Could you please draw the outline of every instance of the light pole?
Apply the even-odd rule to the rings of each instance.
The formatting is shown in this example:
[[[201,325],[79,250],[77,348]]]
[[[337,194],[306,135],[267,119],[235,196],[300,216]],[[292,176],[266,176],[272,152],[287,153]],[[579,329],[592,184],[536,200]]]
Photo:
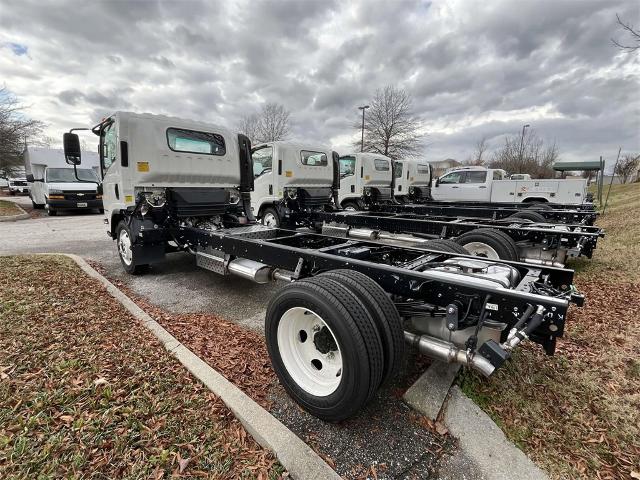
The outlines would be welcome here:
[[[529,125],[531,124],[525,124],[522,129],[521,143],[520,147],[519,164],[519,169],[521,170],[523,167],[523,157],[525,129],[531,126]],[[523,173],[520,171],[518,172],[515,173]]]
[[[364,128],[365,114],[365,110],[371,107],[369,105],[365,105],[363,106],[358,107],[358,109],[362,110],[362,127],[361,146],[361,152],[363,152],[364,146]]]

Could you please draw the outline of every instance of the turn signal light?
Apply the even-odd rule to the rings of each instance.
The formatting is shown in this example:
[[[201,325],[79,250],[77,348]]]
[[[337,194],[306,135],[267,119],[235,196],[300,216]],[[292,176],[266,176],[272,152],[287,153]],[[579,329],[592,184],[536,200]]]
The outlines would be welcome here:
[[[48,199],[64,199],[64,195],[49,195]]]

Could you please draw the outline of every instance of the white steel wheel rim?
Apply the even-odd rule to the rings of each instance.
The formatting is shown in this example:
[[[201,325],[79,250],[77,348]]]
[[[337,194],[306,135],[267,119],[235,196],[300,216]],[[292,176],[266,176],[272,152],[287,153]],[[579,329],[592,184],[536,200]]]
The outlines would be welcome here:
[[[276,216],[272,213],[266,213],[263,218],[263,224],[266,226],[272,227],[276,227],[278,226],[278,222]]]
[[[355,210],[357,209],[352,206],[348,206],[343,209],[346,211],[357,211]]]
[[[131,240],[129,235],[127,231],[123,229],[120,233],[118,239],[118,247],[119,253],[123,261],[126,265],[130,265],[132,261],[132,257]]]
[[[471,242],[462,246],[472,255],[482,257],[494,260],[499,260],[500,258],[496,250],[487,244],[482,242]]]
[[[277,340],[279,352],[285,368],[295,383],[306,392],[312,395],[320,397],[328,396],[337,390],[341,382],[343,370],[343,364],[341,352],[334,334],[322,318],[310,310],[302,307],[295,307],[286,311],[281,317],[277,330]],[[327,342],[333,341],[333,345],[329,347]]]

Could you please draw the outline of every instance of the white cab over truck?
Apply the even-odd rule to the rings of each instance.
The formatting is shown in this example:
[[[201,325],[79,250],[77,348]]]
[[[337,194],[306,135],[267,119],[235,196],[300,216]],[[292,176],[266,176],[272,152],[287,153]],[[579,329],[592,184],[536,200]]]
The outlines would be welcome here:
[[[289,142],[277,141],[258,145],[252,148],[252,155],[254,178],[254,190],[251,203],[253,214],[260,219],[264,225],[279,227],[287,219],[292,208],[299,211],[322,207],[332,202],[332,197],[337,186],[333,187],[336,177],[334,173],[334,152],[326,146],[300,144]]]
[[[393,183],[394,197],[401,203],[408,203],[429,198],[429,194],[431,181],[431,169],[429,164],[425,161],[421,161],[409,159],[393,161],[394,169],[394,179]]]
[[[392,200],[392,190],[391,186],[392,176],[392,160],[384,155],[369,153],[355,153],[340,157],[340,185],[338,199],[339,205],[346,210],[362,210],[367,204],[388,201]]]
[[[482,167],[462,167],[451,170],[433,181],[431,192],[432,199],[438,201],[488,202],[495,203],[542,203],[549,202],[557,204],[581,204],[587,201],[587,181],[583,179],[552,179],[516,180],[506,179],[506,171],[498,169],[489,169]]]
[[[85,164],[75,172],[73,167],[66,163],[63,150],[45,148],[27,147],[24,152],[26,177],[30,187],[30,197],[34,208],[45,208],[50,216],[55,216],[59,210],[103,210],[102,197],[98,191],[99,177],[96,171],[98,167],[98,154],[91,152],[83,152],[83,159],[87,159]]]
[[[521,342],[532,339],[552,355],[557,337],[562,335],[569,303],[583,303],[571,286],[573,273],[569,270],[470,257],[463,248],[444,239],[417,249],[272,227],[256,223],[251,211],[250,194],[254,187],[253,161],[249,138],[219,126],[170,117],[117,112],[92,129],[99,136],[107,231],[115,239],[121,263],[128,273],[140,273],[172,252],[189,252],[198,266],[221,275],[235,275],[261,284],[277,279],[286,283],[266,304],[265,340],[273,368],[286,391],[304,409],[324,420],[339,421],[354,415],[374,397],[379,387],[395,378],[404,361],[405,343],[442,361],[462,363],[488,376],[503,364]],[[65,160],[76,167],[82,165],[79,137],[71,132],[64,134]],[[324,164],[324,151],[312,149],[307,158]]]

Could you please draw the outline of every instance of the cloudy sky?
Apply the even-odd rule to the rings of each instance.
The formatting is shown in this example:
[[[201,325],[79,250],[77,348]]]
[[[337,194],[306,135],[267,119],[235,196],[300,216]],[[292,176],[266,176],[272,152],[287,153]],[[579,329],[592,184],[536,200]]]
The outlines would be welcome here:
[[[237,127],[240,117],[258,110],[263,102],[281,102],[291,111],[292,138],[330,144],[344,154],[356,136],[351,126],[358,117],[357,106],[369,101],[376,89],[389,83],[406,89],[413,96],[415,110],[428,134],[424,155],[431,160],[468,157],[476,141],[485,135],[493,148],[528,122],[545,140],[556,141],[564,159],[614,158],[619,145],[626,151],[640,151],[640,53],[628,54],[612,46],[612,36],[622,42],[627,39],[616,24],[616,15],[640,27],[640,3],[636,0],[386,1],[241,1],[237,2],[153,1],[54,1],[0,0],[0,82],[29,106],[28,115],[48,123],[47,135],[57,138],[69,127],[87,125],[115,110],[162,113]]]

